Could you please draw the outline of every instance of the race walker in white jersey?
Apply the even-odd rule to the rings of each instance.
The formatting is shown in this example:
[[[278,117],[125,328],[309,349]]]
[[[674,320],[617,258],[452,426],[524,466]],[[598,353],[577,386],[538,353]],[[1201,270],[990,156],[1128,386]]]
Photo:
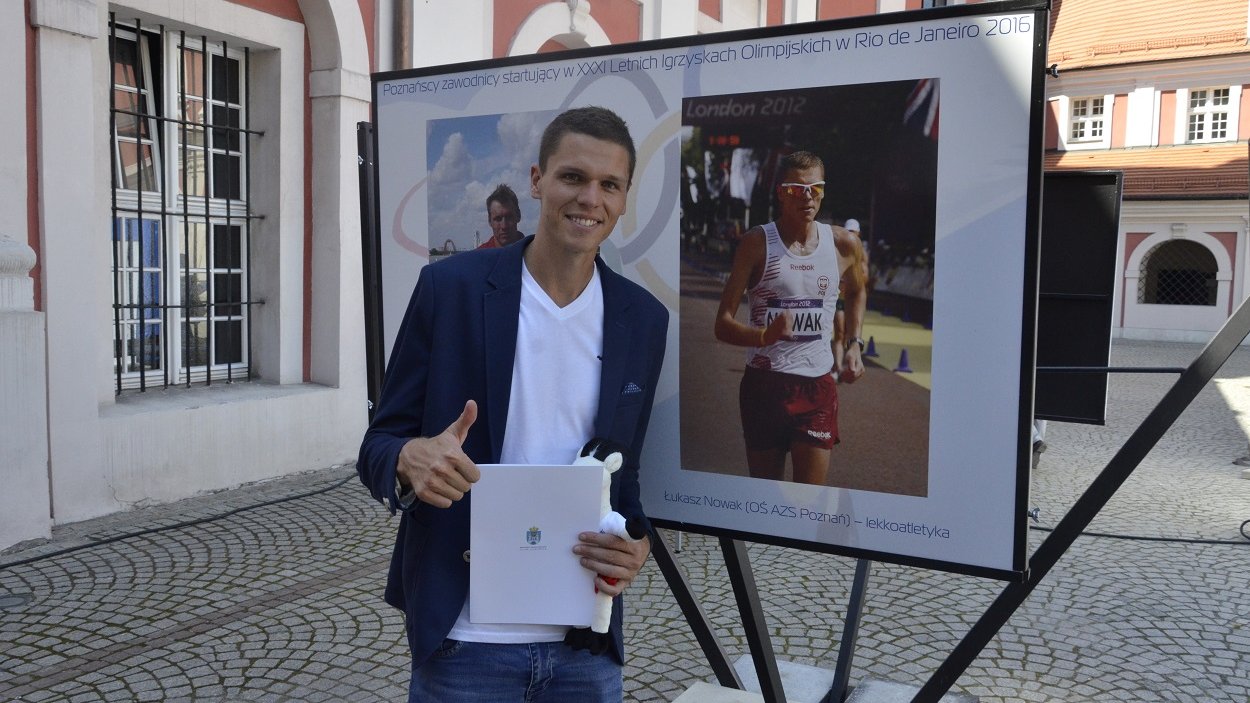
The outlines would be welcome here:
[[[746,364],[739,387],[739,408],[749,476],[784,481],[790,456],[794,482],[825,485],[833,446],[839,442],[837,382],[853,383],[863,375],[861,327],[866,304],[863,248],[858,237],[843,228],[816,222],[826,187],[824,163],[815,153],[800,151],[786,155],[778,166],[776,221],[750,229],[739,241],[730,272],[725,281],[714,327],[715,337],[722,342],[746,348]],[[832,338],[840,287],[843,291],[847,333],[853,335],[840,360],[833,357]],[[749,307],[746,321],[736,318],[744,296]]]
[[[782,241],[774,222],[764,224],[766,251],[764,271],[760,281],[748,291],[750,325],[767,328],[779,314],[790,316],[789,334],[770,345],[748,349],[746,364],[750,367],[816,378],[830,372],[834,365],[831,337],[841,274],[851,263],[839,255],[834,244],[832,227],[816,222],[818,241],[814,252],[804,255],[793,252]]]

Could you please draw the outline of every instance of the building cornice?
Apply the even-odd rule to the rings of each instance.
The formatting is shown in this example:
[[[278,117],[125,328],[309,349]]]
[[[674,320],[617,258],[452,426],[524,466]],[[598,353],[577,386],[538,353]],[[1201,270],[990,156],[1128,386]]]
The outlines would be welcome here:
[[[99,38],[101,32],[98,19],[96,0],[31,0],[30,11],[30,24],[37,29],[53,29],[91,39]]]
[[[1068,70],[1060,63],[1058,78],[1047,79],[1047,95],[1072,95],[1109,92],[1126,93],[1145,85],[1165,90],[1202,85],[1243,85],[1250,74],[1250,52],[1218,56],[1082,68]]]

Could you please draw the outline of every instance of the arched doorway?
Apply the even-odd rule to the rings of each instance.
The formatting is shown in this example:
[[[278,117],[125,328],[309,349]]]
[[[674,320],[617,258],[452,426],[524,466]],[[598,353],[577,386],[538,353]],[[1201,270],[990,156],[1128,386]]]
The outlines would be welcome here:
[[[1147,252],[1141,263],[1137,294],[1137,302],[1146,304],[1215,306],[1217,302],[1217,285],[1218,264],[1213,254],[1201,244],[1188,240],[1171,240],[1157,245]]]
[[[1207,231],[1188,231],[1178,235],[1176,226],[1166,229],[1160,228],[1133,244],[1134,233],[1129,235],[1129,252],[1123,271],[1123,323],[1121,334],[1127,338],[1203,341],[1225,322],[1231,310],[1233,269],[1232,251],[1226,241]]]

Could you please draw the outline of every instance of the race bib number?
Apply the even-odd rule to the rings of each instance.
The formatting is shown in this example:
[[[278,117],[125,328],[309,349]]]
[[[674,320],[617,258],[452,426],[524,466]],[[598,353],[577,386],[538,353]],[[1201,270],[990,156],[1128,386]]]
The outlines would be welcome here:
[[[766,313],[766,325],[771,323],[779,315],[786,311],[790,313],[791,321],[789,341],[804,342],[817,341],[821,340],[826,323],[823,298],[786,298],[770,300]]]

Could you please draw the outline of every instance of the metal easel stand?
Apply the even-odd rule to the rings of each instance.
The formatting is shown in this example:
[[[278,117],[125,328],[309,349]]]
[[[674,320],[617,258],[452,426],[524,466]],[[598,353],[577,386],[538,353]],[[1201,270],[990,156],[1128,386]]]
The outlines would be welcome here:
[[[652,535],[652,555],[665,578],[668,585],[721,686],[741,690],[743,685],[728,656],[713,631],[705,613],[695,596],[685,575],[677,563],[664,535],[657,528]]]
[[[1030,558],[1028,577],[1023,583],[1009,583],[915,696],[911,703],[936,703],[945,694],[1079,536],[1177,419],[1215,375],[1250,332],[1250,299],[1242,303],[1198,356],[1181,374],[1176,382],[1134,432]]]
[[[864,559],[857,559],[855,574],[849,599],[845,623],[842,634],[834,677],[830,690],[820,703],[842,703],[846,698],[849,685],[850,675],[859,629],[868,581],[872,567],[872,561]]]
[[[761,607],[745,543],[739,540],[722,537],[719,541],[731,582],[765,703],[785,703],[785,696],[765,617]]]
[[[720,544],[763,696],[767,703],[785,703],[784,690],[745,544],[739,540],[720,538]],[[688,581],[676,561],[665,537],[657,531],[653,535],[653,555],[721,686],[743,690],[742,681],[712,629],[705,613],[695,597]],[[867,586],[872,566],[871,560],[859,559],[857,563],[832,686],[821,703],[842,703],[846,696]]]

